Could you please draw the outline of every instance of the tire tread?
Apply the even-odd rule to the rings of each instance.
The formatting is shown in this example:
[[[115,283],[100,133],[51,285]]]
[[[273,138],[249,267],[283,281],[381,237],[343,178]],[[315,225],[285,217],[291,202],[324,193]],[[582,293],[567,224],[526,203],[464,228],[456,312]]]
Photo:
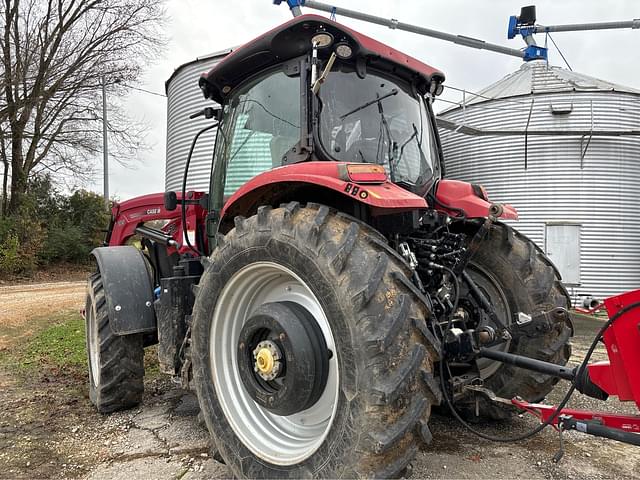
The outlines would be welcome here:
[[[357,366],[357,388],[342,384],[344,395],[359,413],[350,420],[351,448],[335,450],[342,460],[321,460],[324,475],[312,469],[306,471],[313,476],[358,477],[394,478],[409,471],[419,447],[431,441],[431,434],[427,426],[433,400],[441,396],[433,377],[435,340],[421,330],[430,314],[430,304],[407,277],[412,273],[401,257],[391,252],[382,235],[367,225],[346,215],[319,204],[311,204],[303,207],[296,201],[272,209],[267,216],[261,209],[242,226],[246,234],[241,244],[236,229],[229,230],[224,240],[228,253],[217,249],[212,256],[214,264],[221,265],[252,245],[262,248],[276,248],[274,242],[292,249],[323,270],[335,289],[341,308],[349,313],[352,344]],[[205,348],[197,333],[207,331],[210,314],[206,313],[213,307],[217,290],[207,290],[207,282],[220,282],[220,266],[215,275],[209,271],[200,281],[202,289],[194,307],[194,378],[199,394],[209,378]],[[221,453],[237,477],[279,476],[279,471],[270,469],[247,456],[237,457],[228,446],[230,438],[213,419],[213,411],[207,414],[210,404],[199,399],[209,429]]]
[[[99,370],[100,380],[96,386],[90,371],[89,378],[90,397],[99,412],[108,413],[134,407],[141,403],[144,389],[144,352],[142,335],[138,334],[119,336],[113,333],[110,326],[108,309],[101,277],[98,272],[90,276],[88,284],[87,307],[93,309],[93,319],[96,323],[100,352],[100,361]],[[89,329],[87,324],[87,350],[91,349],[89,339]],[[90,322],[90,317],[87,313],[85,321]]]

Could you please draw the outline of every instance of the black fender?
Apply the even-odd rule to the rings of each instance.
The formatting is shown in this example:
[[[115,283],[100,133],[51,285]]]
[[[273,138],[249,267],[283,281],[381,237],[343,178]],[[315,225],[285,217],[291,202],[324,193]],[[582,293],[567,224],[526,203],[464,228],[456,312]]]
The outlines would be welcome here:
[[[146,258],[140,250],[132,246],[97,247],[90,253],[95,257],[102,279],[109,315],[109,321],[112,331],[117,335],[124,335],[155,332],[157,328],[155,313],[153,306],[154,299],[152,282]]]

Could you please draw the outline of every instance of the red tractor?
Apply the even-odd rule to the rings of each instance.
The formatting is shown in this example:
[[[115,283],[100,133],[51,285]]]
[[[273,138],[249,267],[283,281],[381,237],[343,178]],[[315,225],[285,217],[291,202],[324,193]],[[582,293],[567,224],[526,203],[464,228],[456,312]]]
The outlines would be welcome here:
[[[238,48],[199,80],[201,91],[217,105],[200,111],[217,130],[209,194],[185,192],[143,197],[115,205],[105,247],[94,250],[98,271],[90,278],[86,312],[91,398],[101,413],[132,407],[143,399],[143,347],[157,343],[161,369],[197,390],[201,410],[218,452],[237,477],[394,477],[402,475],[421,445],[430,442],[429,417],[433,406],[449,402],[462,417],[507,418],[516,408],[491,401],[480,391],[538,402],[552,389],[571,354],[569,298],[552,263],[532,241],[499,220],[518,218],[514,208],[490,203],[483,186],[445,179],[441,148],[431,103],[441,91],[444,75],[436,69],[342,25],[318,16],[303,14]],[[537,361],[548,369],[517,368],[511,358]],[[135,234],[140,238],[142,249],[126,245]]]

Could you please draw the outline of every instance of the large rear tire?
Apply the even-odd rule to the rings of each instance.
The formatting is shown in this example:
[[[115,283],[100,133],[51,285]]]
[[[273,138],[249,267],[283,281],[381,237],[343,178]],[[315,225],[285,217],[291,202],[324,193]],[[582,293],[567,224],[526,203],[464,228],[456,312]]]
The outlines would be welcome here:
[[[492,227],[489,235],[471,261],[467,271],[491,302],[502,321],[506,324],[512,323],[518,312],[533,314],[559,307],[570,308],[570,299],[553,264],[534,243],[505,224],[497,224]],[[500,397],[507,398],[519,396],[533,402],[541,401],[552,389],[559,379],[498,362],[482,359],[477,362],[486,387]],[[512,353],[563,365],[567,363],[571,355],[570,341],[573,331],[571,324],[561,319],[557,319],[554,328],[545,335],[533,338],[524,337],[519,340],[512,340],[504,349]],[[481,397],[472,401],[465,399],[456,406],[469,417],[479,416],[492,419],[505,419],[514,414],[515,410]],[[471,295],[466,295],[461,301],[461,305],[472,305]]]
[[[89,397],[100,413],[106,413],[131,408],[141,403],[143,395],[144,359],[143,334],[136,334],[119,336],[114,334],[109,323],[109,314],[101,275],[98,271],[89,277],[85,311],[86,338],[89,372]]]
[[[326,478],[397,477],[405,473],[420,444],[432,440],[427,424],[432,404],[440,401],[440,392],[431,375],[437,348],[425,320],[430,311],[407,279],[408,270],[378,233],[348,217],[331,212],[327,207],[312,205],[302,208],[295,201],[282,208],[261,207],[250,219],[235,218],[235,228],[226,235],[212,255],[199,284],[191,336],[195,384],[204,419],[220,454],[237,478]],[[273,358],[284,358],[283,375],[269,384],[277,393],[266,390],[264,398],[251,394],[257,370],[262,372],[259,357],[246,355],[245,330],[262,321],[273,307],[281,313],[280,320],[289,315],[284,307],[308,312],[293,324],[317,325],[316,336],[328,353],[324,389],[315,402],[306,402],[305,374],[287,378],[307,366],[291,363],[299,352],[288,352],[285,339],[297,333],[292,325],[290,335],[270,336],[266,324],[260,324],[261,340],[272,342],[269,348],[285,350]],[[297,385],[302,407],[297,407],[287,396],[287,385]],[[308,378],[320,378],[319,370],[311,370]],[[245,361],[256,363],[241,369]]]

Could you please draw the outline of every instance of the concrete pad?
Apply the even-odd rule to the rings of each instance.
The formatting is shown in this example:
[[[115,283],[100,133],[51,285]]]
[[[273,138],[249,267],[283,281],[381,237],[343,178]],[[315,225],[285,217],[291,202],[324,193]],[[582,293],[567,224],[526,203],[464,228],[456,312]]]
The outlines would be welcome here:
[[[164,428],[158,430],[157,434],[160,439],[164,441],[172,454],[183,452],[189,453],[191,452],[204,453],[208,452],[210,445],[210,437],[208,431],[197,424],[195,417],[176,417],[171,418],[171,424]]]
[[[490,479],[514,479],[541,480],[548,478],[539,469],[525,462],[517,462],[505,452],[505,455],[494,455],[490,458],[477,454],[462,453],[458,454],[447,454],[443,453],[431,454],[427,451],[418,453],[417,457],[413,464],[414,468],[412,478],[429,479],[449,479],[453,480],[464,479],[474,480],[483,478]]]
[[[154,430],[168,425],[172,422],[169,417],[169,413],[171,409],[171,404],[167,403],[160,403],[160,404],[147,405],[143,411],[133,417],[132,422],[138,427],[143,429]]]
[[[197,480],[220,479],[225,479],[232,478],[232,473],[226,466],[212,459],[207,460],[195,465],[182,477],[182,480]]]
[[[190,416],[195,417],[199,414],[200,409],[197,397],[193,393],[189,393],[181,397],[180,401],[177,405],[173,410],[173,414],[179,416]]]
[[[147,480],[179,478],[187,469],[181,462],[167,462],[166,459],[158,458],[139,458],[124,462],[114,462],[107,464],[101,464],[86,478],[89,480]]]
[[[111,451],[116,457],[124,455],[125,457],[146,456],[163,455],[168,454],[167,446],[160,441],[151,431],[131,427],[125,435],[116,440],[114,440],[110,446]]]

